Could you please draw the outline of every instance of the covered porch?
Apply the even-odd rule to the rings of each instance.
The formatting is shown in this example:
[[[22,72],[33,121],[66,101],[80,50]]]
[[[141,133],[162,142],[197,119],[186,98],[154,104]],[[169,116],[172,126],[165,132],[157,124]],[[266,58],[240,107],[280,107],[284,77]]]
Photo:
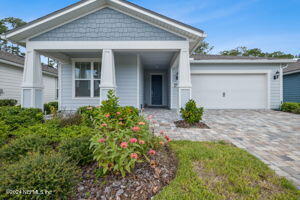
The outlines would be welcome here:
[[[189,54],[188,43],[180,41],[167,44],[155,44],[156,42],[145,44],[143,49],[137,49],[137,42],[130,42],[124,47],[119,44],[117,48],[100,49],[94,45],[79,48],[68,42],[55,42],[56,44],[50,46],[50,42],[37,45],[42,42],[31,42],[28,48],[24,73],[22,107],[31,107],[42,108],[43,102],[43,81],[40,75],[41,66],[40,55],[44,55],[55,59],[59,61],[59,109],[68,111],[77,109],[82,106],[96,106],[100,105],[102,101],[106,99],[107,93],[111,89],[115,90],[122,106],[133,106],[140,109],[146,107],[162,107],[172,109],[178,109],[191,97],[191,88]],[[127,45],[131,43],[135,43],[135,45]]]

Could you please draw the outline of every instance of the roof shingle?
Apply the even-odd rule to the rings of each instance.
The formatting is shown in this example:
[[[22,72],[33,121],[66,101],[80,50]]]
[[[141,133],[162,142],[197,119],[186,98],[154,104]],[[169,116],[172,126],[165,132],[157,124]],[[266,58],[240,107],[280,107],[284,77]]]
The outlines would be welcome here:
[[[297,62],[289,64],[287,68],[284,69],[284,73],[287,73],[300,72],[300,58]]]
[[[24,57],[18,56],[7,52],[1,51],[0,52],[0,59],[15,63],[20,65],[24,65],[25,59]],[[56,74],[58,74],[58,70],[55,68],[43,64],[42,66],[42,70],[45,72],[49,72],[50,73],[58,75]]]

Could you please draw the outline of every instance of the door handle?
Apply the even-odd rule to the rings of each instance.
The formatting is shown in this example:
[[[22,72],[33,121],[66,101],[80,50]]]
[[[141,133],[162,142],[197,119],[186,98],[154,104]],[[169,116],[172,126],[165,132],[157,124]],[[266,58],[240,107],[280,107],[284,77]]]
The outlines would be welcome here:
[[[226,97],[226,93],[224,91],[223,93],[223,97],[225,98]]]

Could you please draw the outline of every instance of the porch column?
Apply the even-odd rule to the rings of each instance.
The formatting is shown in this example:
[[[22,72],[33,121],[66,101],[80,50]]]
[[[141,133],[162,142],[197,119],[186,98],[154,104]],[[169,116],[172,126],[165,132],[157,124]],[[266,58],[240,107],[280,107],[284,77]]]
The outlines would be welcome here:
[[[178,76],[178,80],[179,100],[179,108],[180,108],[184,107],[187,102],[191,99],[191,91],[192,87],[191,80],[190,65],[189,54],[189,50],[185,49],[183,49],[180,51],[179,58]]]
[[[43,90],[44,86],[43,85],[42,68],[40,55],[37,51],[33,50],[31,50],[26,52],[25,62],[24,66],[23,77],[22,87],[21,102],[21,106],[25,108],[38,108],[43,109]]]
[[[110,49],[103,49],[102,58],[101,80],[100,89],[100,100],[101,102],[107,99],[107,94],[109,90],[115,90],[116,88],[115,68],[114,54],[112,50]]]

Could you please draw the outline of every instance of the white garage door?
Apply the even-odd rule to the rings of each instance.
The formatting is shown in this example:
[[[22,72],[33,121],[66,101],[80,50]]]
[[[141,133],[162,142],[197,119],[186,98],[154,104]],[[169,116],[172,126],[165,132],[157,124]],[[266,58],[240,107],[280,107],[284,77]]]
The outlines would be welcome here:
[[[267,76],[264,74],[196,74],[192,76],[192,86],[193,84],[192,93],[193,99],[195,99],[198,105],[204,106],[204,108],[211,109],[267,109]]]

